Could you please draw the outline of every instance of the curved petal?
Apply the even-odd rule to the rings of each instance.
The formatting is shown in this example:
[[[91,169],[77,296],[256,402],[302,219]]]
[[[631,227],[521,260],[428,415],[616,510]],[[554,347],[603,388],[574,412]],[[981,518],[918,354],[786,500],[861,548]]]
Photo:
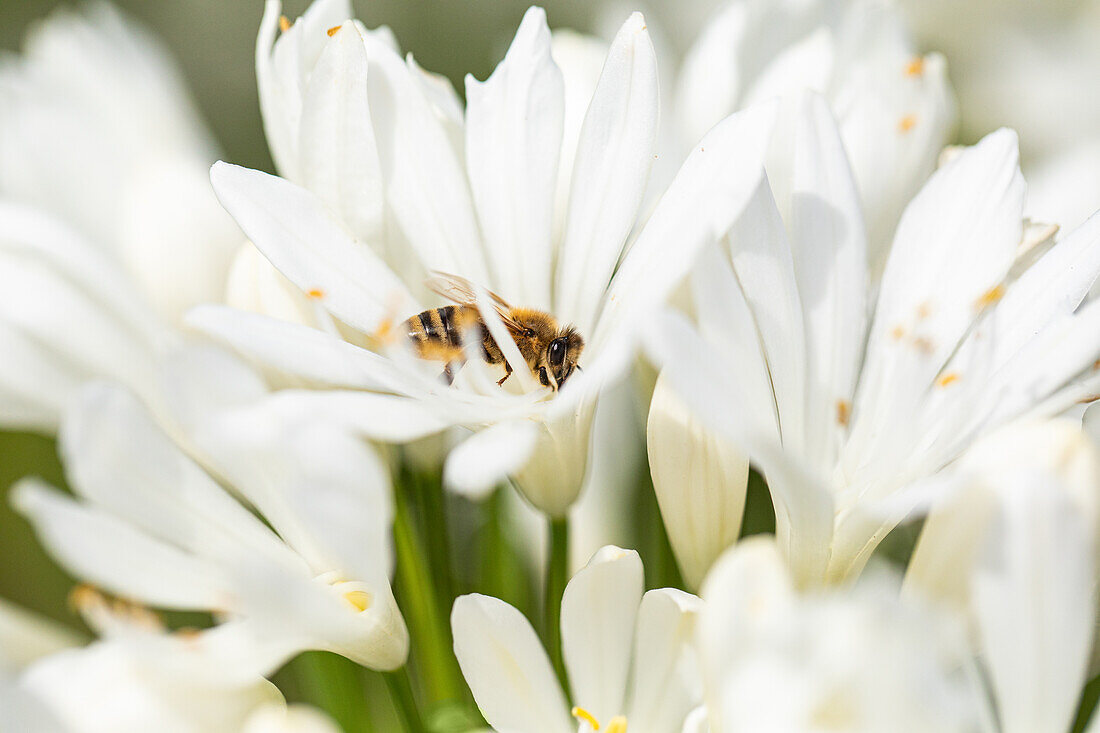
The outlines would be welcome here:
[[[417,311],[417,304],[401,281],[366,245],[355,240],[333,220],[315,195],[280,178],[219,161],[211,170],[211,180],[219,199],[249,238],[283,274],[305,292],[315,298],[339,319],[365,333],[372,333],[387,319]]]
[[[644,588],[643,566],[640,557],[635,551],[606,546],[596,553],[586,566],[573,576],[567,585],[562,599],[561,614],[562,650],[574,704],[590,712],[598,721],[607,721],[623,712],[638,610]]]
[[[644,729],[654,731],[680,731],[690,712],[702,702],[701,681],[693,644],[696,628],[696,618],[703,605],[698,597],[674,589],[661,589],[645,592],[638,613],[627,720],[645,721]]]
[[[483,498],[510,475],[525,465],[534,449],[538,434],[538,426],[532,421],[521,420],[497,423],[477,432],[449,452],[444,467],[444,484],[461,494],[475,498]]]
[[[326,202],[358,240],[371,245],[384,236],[384,195],[381,170],[368,101],[368,63],[365,45],[357,24],[346,23],[329,39],[310,75],[304,94],[298,144],[301,170],[301,184]]]
[[[641,13],[633,13],[615,37],[581,129],[571,181],[570,201],[556,279],[555,314],[587,331],[594,325],[599,306],[645,193],[656,135],[659,102],[656,57]]]
[[[489,724],[499,731],[523,731],[536,729],[550,733],[573,733],[575,728],[568,714],[567,704],[547,655],[530,624],[519,611],[498,599],[477,594],[460,596],[455,602],[450,616],[455,654],[476,702]]]
[[[527,11],[506,56],[486,82],[478,82],[471,76],[466,77],[466,163],[474,199],[477,205],[488,259],[494,275],[493,285],[509,300],[549,310],[553,255],[551,239],[555,184],[561,147],[564,102],[562,75],[550,55],[550,34],[542,8],[532,7]]]

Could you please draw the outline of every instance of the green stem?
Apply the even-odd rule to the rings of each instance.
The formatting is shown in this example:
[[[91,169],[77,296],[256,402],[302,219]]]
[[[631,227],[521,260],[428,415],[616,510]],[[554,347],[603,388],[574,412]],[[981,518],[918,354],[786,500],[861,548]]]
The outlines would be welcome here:
[[[411,636],[428,703],[436,704],[448,701],[464,701],[464,686],[453,654],[449,626],[440,609],[440,604],[428,562],[428,557],[411,517],[407,498],[402,487],[396,487],[395,499],[394,537],[397,556],[397,593],[400,606],[409,624]]]
[[[308,690],[308,698],[332,717],[345,733],[373,733],[373,726],[370,718],[362,669],[352,661],[330,652],[308,652],[300,656],[304,687]]]
[[[429,558],[439,592],[442,612],[447,616],[455,598],[453,572],[450,555],[450,539],[446,514],[446,507],[441,476],[425,476],[421,473],[418,477],[421,510],[428,549]]]
[[[545,580],[544,606],[545,638],[547,650],[563,689],[568,696],[569,687],[564,665],[561,642],[560,613],[561,603],[568,577],[568,520],[564,518],[550,518],[548,565]]]
[[[410,684],[407,665],[400,670],[383,673],[383,677],[387,685],[395,710],[406,733],[424,733],[425,729]]]

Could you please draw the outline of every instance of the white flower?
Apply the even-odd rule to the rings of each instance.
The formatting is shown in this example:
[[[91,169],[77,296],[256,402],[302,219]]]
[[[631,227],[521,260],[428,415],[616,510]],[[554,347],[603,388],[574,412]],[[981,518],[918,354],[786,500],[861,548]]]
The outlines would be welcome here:
[[[6,682],[34,660],[60,650],[79,645],[82,640],[78,633],[55,622],[35,614],[0,598],[0,683]]]
[[[223,475],[272,528],[249,511],[175,446],[134,398],[117,386],[95,385],[89,388],[63,424],[60,439],[66,473],[78,498],[70,498],[32,479],[14,489],[13,504],[33,522],[45,546],[74,574],[119,595],[159,607],[211,611],[226,619],[243,619],[258,636],[271,641],[285,657],[304,649],[330,650],[377,669],[393,669],[404,663],[409,640],[388,581],[388,476],[373,453],[358,441],[323,425],[279,421],[271,411],[225,410],[213,424],[203,424],[205,435],[230,443]],[[236,389],[242,381],[229,379],[220,386]]]
[[[497,599],[473,593],[456,599],[451,618],[456,654],[463,673],[486,720],[495,730],[512,732],[639,731],[656,733],[681,730],[686,716],[699,702],[698,681],[690,646],[699,599],[671,588],[643,592],[643,569],[638,553],[609,546],[603,548],[569,581],[562,600],[561,615],[562,647],[573,705],[569,706],[547,655],[530,624],[519,611]]]
[[[183,311],[197,303],[222,300],[229,258],[242,237],[210,192],[205,170],[216,154],[188,101],[174,68],[159,45],[105,4],[92,4],[81,14],[59,11],[29,36],[25,56],[6,58],[0,69],[0,302],[0,335],[6,354],[0,366],[0,422],[9,427],[53,432],[63,409],[87,379],[108,378],[124,382],[158,410],[157,366],[179,343],[178,320]]]
[[[118,264],[139,292],[169,322],[175,321],[190,305],[222,299],[229,259],[242,238],[231,220],[220,210],[206,180],[206,169],[218,152],[193,107],[181,78],[164,49],[146,32],[105,3],[96,2],[79,12],[59,10],[27,36],[23,57],[6,58],[0,72],[0,196],[55,214]]]
[[[227,624],[210,631],[166,633],[155,614],[117,601],[109,604],[102,595],[83,587],[72,599],[88,624],[106,638],[83,647],[70,638],[67,644],[56,646],[56,630],[46,635],[52,649],[26,661],[13,681],[0,680],[0,730],[42,733],[143,733],[150,730],[179,732],[294,731],[328,732],[335,730],[323,714],[296,706],[288,710],[278,690],[263,677],[281,663],[282,653],[260,644],[238,624]],[[43,621],[23,612],[17,618],[6,613],[9,629],[18,624],[27,636],[42,638]],[[305,727],[292,727],[295,720],[304,721]]]
[[[731,0],[699,28],[697,40],[684,57],[677,81],[673,116],[681,150],[723,117],[758,100],[809,90],[824,94],[835,114],[860,197],[867,230],[868,256],[873,275],[881,274],[889,245],[903,208],[929,174],[952,129],[956,113],[943,56],[918,54],[899,11],[887,0],[836,2],[829,0]]]
[[[188,322],[279,370],[337,390],[317,394],[317,409],[380,440],[406,440],[454,425],[486,429],[451,452],[444,476],[451,486],[476,494],[512,473],[532,503],[550,515],[561,516],[578,495],[587,466],[594,395],[608,378],[624,369],[637,319],[682,279],[699,248],[734,218],[760,177],[761,132],[770,124],[770,109],[733,116],[701,141],[625,255],[652,160],[658,101],[655,58],[641,15],[631,16],[613,43],[584,115],[578,115],[574,82],[555,65],[543,11],[529,10],[506,57],[485,83],[468,79],[465,119],[447,113],[436,86],[417,66],[398,57],[387,38],[352,21],[333,24],[330,36],[314,16],[295,23],[267,57],[279,5],[269,2],[260,39],[259,64],[267,118],[281,98],[292,111],[267,122],[281,165],[307,186],[219,162],[211,177],[219,198],[253,242],[282,274],[326,309],[311,328],[224,309],[193,310]],[[476,357],[461,370],[452,390],[440,385],[441,366],[413,360],[395,324],[438,302],[424,299],[423,276],[432,269],[455,273],[502,294],[512,304],[547,309],[564,323],[574,323],[588,342],[581,360],[584,371],[553,395],[540,389],[492,313],[487,318],[516,373],[502,390]],[[344,196],[369,189],[382,192],[385,212],[371,227],[348,216]],[[306,65],[284,68],[284,43]],[[342,5],[330,2],[313,6],[318,18]],[[413,253],[416,262],[400,261],[394,251]],[[302,156],[324,142],[324,155]],[[568,197],[558,194],[561,179],[568,180]],[[355,346],[370,343],[381,356]],[[558,164],[572,159],[571,172]]]
[[[1100,349],[1097,339],[1100,305],[1084,298],[1100,270],[1100,218],[1095,218],[1054,246],[1014,280],[1010,277],[1021,240],[1024,184],[1018,169],[1015,134],[1002,129],[956,156],[933,175],[902,216],[868,327],[871,296],[859,205],[838,132],[823,101],[812,96],[795,103],[768,169],[771,187],[762,186],[745,213],[718,246],[705,253],[692,278],[698,330],[672,314],[650,333],[649,348],[664,364],[667,381],[706,424],[742,446],[766,474],[772,492],[781,547],[802,584],[856,575],[878,543],[918,501],[908,486],[940,470],[987,430],[1029,411],[1054,414],[1088,395],[1097,378],[1089,376]]]
[[[988,673],[1001,727],[1007,733],[1041,730],[1070,730],[1081,689],[1089,677],[1089,660],[1097,617],[1095,592],[1100,564],[1100,467],[1095,448],[1072,420],[1014,423],[979,442],[941,476],[946,494],[927,518],[907,570],[906,587],[910,594],[937,599],[967,614],[974,631],[975,642]]]
[[[919,605],[898,600],[895,589],[882,577],[848,590],[799,595],[784,562],[771,539],[751,538],[733,548],[717,563],[704,584],[696,640],[704,683],[709,730],[714,733],[751,730],[784,732],[834,730],[870,733],[874,731],[982,731],[983,702],[964,637],[950,621]]]

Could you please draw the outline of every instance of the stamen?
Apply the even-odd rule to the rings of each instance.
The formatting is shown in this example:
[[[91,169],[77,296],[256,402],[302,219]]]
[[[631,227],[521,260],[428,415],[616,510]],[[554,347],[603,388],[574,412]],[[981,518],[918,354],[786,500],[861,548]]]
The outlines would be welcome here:
[[[901,133],[907,133],[913,129],[917,120],[915,114],[907,114],[900,119],[898,123],[898,128]]]
[[[606,733],[626,733],[627,729],[627,719],[623,716],[615,716],[609,723],[606,729]]]
[[[365,611],[370,607],[372,600],[371,595],[364,591],[357,590],[345,593],[344,598],[361,612]]]
[[[308,297],[315,299],[319,299],[323,298],[325,294],[323,290],[319,288],[313,288],[307,291]]]
[[[281,31],[285,33],[291,28],[291,23],[288,18],[284,15],[280,15],[279,20],[279,26]]]
[[[999,284],[991,288],[981,295],[977,301],[977,307],[981,309],[993,304],[1000,300],[1004,294],[1004,286]]]
[[[937,379],[936,384],[941,387],[945,387],[959,380],[960,377],[958,373],[951,372],[944,374]]]
[[[591,727],[593,731],[600,731],[600,725],[593,715],[583,708],[578,706],[574,706],[571,711],[571,715],[579,720],[587,722]]]
[[[921,56],[916,56],[905,66],[905,74],[908,76],[918,76],[922,74],[924,70],[924,60]]]
[[[333,27],[332,27],[327,30],[327,34],[330,38],[341,29],[342,25],[338,25]]]
[[[848,425],[850,415],[850,403],[845,400],[840,400],[836,402],[837,417],[836,417],[838,424],[845,427]]]

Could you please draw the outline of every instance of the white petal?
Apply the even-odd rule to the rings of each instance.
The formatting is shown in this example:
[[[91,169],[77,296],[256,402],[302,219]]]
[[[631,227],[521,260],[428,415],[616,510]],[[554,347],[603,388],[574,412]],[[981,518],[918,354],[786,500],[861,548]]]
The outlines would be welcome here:
[[[82,637],[71,628],[22,608],[6,600],[0,600],[0,666],[0,677],[13,673],[37,659],[67,648],[78,646],[83,642]]]
[[[702,247],[722,238],[739,216],[755,191],[763,173],[763,160],[774,121],[774,107],[760,106],[731,116],[714,128],[692,152],[663,196],[616,273],[607,296],[593,340],[595,347],[607,341],[619,326],[639,319],[642,313],[662,302],[687,273]]]
[[[24,480],[13,489],[11,500],[14,506],[36,526],[40,539],[59,561],[76,575],[121,595],[137,599],[150,604],[182,609],[227,609],[234,601],[225,578],[213,564],[186,554],[135,529],[128,523],[104,513],[87,509],[72,500],[34,480]]]
[[[1018,168],[1016,135],[1003,129],[988,136],[936,172],[904,212],[886,268],[867,349],[866,363],[855,405],[849,449],[853,456],[878,453],[886,463],[903,458],[912,447],[898,442],[897,430],[886,425],[903,426],[916,424],[912,412],[933,385],[945,363],[1011,267],[1021,237],[1024,184]],[[951,381],[971,379],[979,375],[957,374]]]
[[[497,731],[524,731],[537,729],[549,733],[573,733],[575,728],[567,712],[567,704],[545,651],[527,620],[513,607],[495,598],[474,594],[459,597],[455,602],[451,616],[455,653],[464,676],[483,715]]]
[[[467,169],[485,240],[486,253],[493,271],[493,283],[507,299],[537,308],[550,309],[550,280],[552,264],[552,217],[563,124],[563,77],[550,55],[550,35],[542,8],[529,8],[506,56],[484,83],[467,76],[466,149]]]
[[[690,711],[701,703],[702,695],[700,675],[693,647],[697,616],[703,605],[698,597],[674,589],[649,590],[643,597],[639,608],[632,671],[631,698],[626,720],[644,721],[645,729],[653,731],[679,731]]]
[[[408,397],[368,392],[329,389],[325,390],[279,390],[257,408],[281,419],[313,419],[345,428],[368,439],[391,443],[405,443],[439,433],[452,423],[442,419],[440,412],[424,402]]]
[[[293,562],[272,533],[177,448],[133,396],[113,384],[95,384],[83,391],[74,407],[67,413],[60,436],[60,448],[68,479],[78,495],[154,537],[211,560],[248,550],[268,555],[285,562]]]
[[[305,292],[314,294],[327,309],[344,322],[369,334],[386,319],[416,311],[417,306],[406,288],[388,267],[364,244],[356,241],[332,219],[321,202],[312,194],[278,177],[219,162],[211,170],[211,180],[219,199],[252,241],[284,275]]]
[[[574,704],[588,711],[598,720],[606,722],[623,711],[638,609],[644,588],[643,566],[639,555],[633,551],[607,546],[596,553],[586,567],[573,576],[567,585],[562,599],[561,614],[562,649]]]
[[[270,704],[257,709],[244,723],[241,733],[340,733],[340,728],[325,714],[315,708],[300,703],[288,706],[281,704]]]
[[[411,383],[390,360],[319,330],[221,306],[201,306],[190,311],[186,320],[191,327],[231,346],[266,365],[326,385],[403,392]]]
[[[645,191],[654,148],[658,114],[658,80],[655,54],[641,13],[633,13],[615,37],[581,129],[572,176],[570,202],[558,268],[555,314],[585,330],[590,329],[627,237],[635,223],[635,217]]]
[[[1017,467],[1015,481],[1001,488],[1001,511],[993,521],[973,579],[973,599],[982,645],[999,706],[1004,729],[1011,733],[1043,729],[1060,730],[1071,727],[1081,687],[1086,680],[1096,609],[1093,589],[1096,577],[1097,507],[1095,489],[1100,478],[1092,448],[1078,431],[1063,428],[1057,466],[1043,466],[1012,461]],[[1019,441],[1009,454],[1000,449],[988,457],[1002,464],[1009,457],[1017,459],[1038,441]]]
[[[595,399],[580,394],[573,400],[559,396],[551,405],[545,420],[539,423],[534,447],[525,464],[515,474],[516,484],[524,495],[536,508],[552,517],[563,517],[576,500],[584,484],[588,469]]]
[[[866,242],[859,199],[836,124],[826,102],[817,95],[803,95],[784,108],[783,124],[790,136],[777,134],[772,146],[785,146],[778,154],[782,162],[770,160],[769,173],[777,203],[789,230],[795,275],[798,283],[807,340],[806,371],[813,376],[805,394],[802,454],[808,465],[825,473],[832,468],[846,428],[845,420],[838,419],[838,405],[851,405],[862,354],[866,320],[868,279],[866,257]],[[795,431],[799,426],[784,424],[784,434]]]
[[[439,270],[464,276],[478,283],[488,283],[488,270],[480,246],[478,228],[467,181],[444,128],[419,82],[405,63],[389,46],[371,35],[365,37],[370,67],[370,108],[389,205],[425,270]]]
[[[485,496],[509,475],[525,465],[534,449],[539,427],[531,421],[511,421],[498,423],[475,433],[450,451],[444,467],[444,482],[450,488],[462,494],[476,498]]]
[[[301,184],[326,202],[358,240],[373,245],[376,239],[384,236],[384,197],[380,164],[372,126],[368,101],[368,67],[366,50],[357,25],[344,24],[326,43],[304,93],[299,146],[301,166]]]
[[[703,428],[667,385],[667,380],[659,378],[651,402],[646,434],[650,466],[655,492],[668,538],[688,587],[697,589],[714,560],[738,539],[740,532],[746,494],[749,464],[744,452],[728,441]]]

